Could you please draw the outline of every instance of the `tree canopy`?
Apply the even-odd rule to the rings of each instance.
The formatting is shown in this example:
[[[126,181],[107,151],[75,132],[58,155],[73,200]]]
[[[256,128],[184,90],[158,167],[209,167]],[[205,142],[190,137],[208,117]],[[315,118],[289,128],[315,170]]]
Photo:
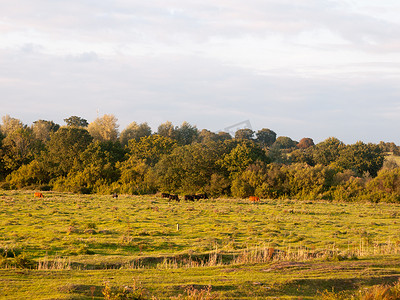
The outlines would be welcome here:
[[[215,132],[205,129],[201,130],[185,121],[181,126],[175,126],[170,122],[162,123],[155,134],[146,122],[139,124],[133,121],[119,134],[117,120],[114,115],[105,115],[88,124],[85,119],[75,116],[65,119],[67,126],[60,126],[52,121],[38,120],[28,127],[19,120],[5,115],[0,126],[0,188],[39,188],[82,193],[109,193],[114,192],[134,194],[142,194],[159,192],[184,193],[208,193],[214,197],[224,196],[245,197],[252,195],[267,198],[320,199],[347,201],[362,200],[400,202],[400,187],[398,157],[400,147],[391,142],[375,144],[359,142],[347,145],[333,136],[315,145],[311,138],[304,138],[297,142],[286,136],[277,137],[274,131],[264,128],[255,132],[250,129],[237,130],[234,138],[227,132]]]

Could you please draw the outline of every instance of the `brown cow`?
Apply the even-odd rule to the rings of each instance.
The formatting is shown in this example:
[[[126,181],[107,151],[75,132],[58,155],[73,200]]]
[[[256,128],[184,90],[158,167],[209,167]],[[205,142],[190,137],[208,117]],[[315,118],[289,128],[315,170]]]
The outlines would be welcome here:
[[[39,192],[35,192],[34,195],[34,197],[43,198],[44,198],[44,195],[43,194]]]
[[[256,203],[254,202],[259,202],[260,201],[259,197],[254,196],[250,196],[249,199],[251,202]]]

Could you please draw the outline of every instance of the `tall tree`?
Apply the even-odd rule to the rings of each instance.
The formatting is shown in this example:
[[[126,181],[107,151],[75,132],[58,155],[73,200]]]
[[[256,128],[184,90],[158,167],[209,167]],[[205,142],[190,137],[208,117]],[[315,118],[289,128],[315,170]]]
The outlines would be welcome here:
[[[72,127],[84,127],[84,128],[88,127],[88,123],[87,120],[77,116],[72,116],[63,120],[66,122],[67,126]]]
[[[310,138],[302,138],[297,145],[298,148],[301,149],[306,149],[310,147],[314,146],[314,141]]]
[[[229,173],[231,178],[235,178],[239,174],[245,170],[248,166],[257,162],[258,161],[265,162],[269,162],[269,160],[264,150],[263,150],[256,144],[252,142],[248,141],[243,141],[228,153],[223,156],[219,161],[219,165],[226,169]]]
[[[130,140],[135,139],[133,140],[139,141],[141,137],[146,137],[151,135],[152,131],[149,125],[145,122],[146,123],[137,124],[136,122],[132,122],[121,132],[120,137],[120,141],[122,145],[127,145],[129,141]]]
[[[113,142],[117,141],[119,132],[118,131],[119,126],[117,123],[117,118],[113,114],[109,115],[105,115],[102,117],[97,118],[92,122],[88,126],[88,131],[92,136],[94,140],[102,142],[112,141]]]
[[[262,146],[271,147],[276,140],[276,138],[277,134],[273,131],[269,129],[264,128],[256,132],[256,141],[262,145]]]
[[[235,132],[235,139],[242,140],[253,140],[254,135],[254,131],[248,128],[243,128],[245,129],[240,129]]]
[[[338,139],[334,137],[331,137],[317,144],[315,148],[313,150],[313,157],[315,164],[319,164],[326,165],[326,166],[335,161],[339,158],[340,154],[340,150],[345,147],[344,143]]]
[[[226,140],[232,139],[231,135],[229,133],[225,132],[222,131],[217,133],[209,131],[210,130],[204,129],[200,131],[198,136],[198,140],[203,143],[207,143],[213,141],[218,142],[218,141],[222,142]]]
[[[144,160],[148,165],[153,166],[158,162],[160,158],[164,155],[170,154],[175,147],[177,146],[177,142],[173,139],[156,134],[151,136],[146,137],[142,137],[139,141],[134,140],[130,140],[127,147],[128,155],[128,160]]]
[[[109,186],[119,178],[119,173],[116,167],[117,161],[122,159],[122,149],[119,143],[108,142],[108,143],[96,141],[88,145],[88,147],[74,160],[74,164],[71,170],[66,177],[59,177],[55,184],[55,189],[62,191],[70,191],[84,193],[103,192],[105,187]]]
[[[24,128],[24,124],[18,119],[10,117],[9,115],[6,115],[2,117],[2,123],[0,126],[0,130],[3,135],[6,136],[18,129]]]
[[[297,143],[290,138],[291,137],[283,136],[279,136],[276,140],[273,145],[273,147],[280,149],[290,149],[295,147]]]
[[[358,176],[362,176],[367,171],[371,176],[375,177],[382,166],[384,161],[384,153],[381,148],[377,145],[370,143],[366,144],[360,141],[355,144],[351,145],[341,148],[339,156],[337,160],[337,164],[341,167],[345,169],[353,170]]]
[[[169,121],[166,122],[161,124],[158,127],[157,133],[161,136],[168,137],[174,139],[176,139],[176,132],[177,128]]]
[[[190,144],[196,140],[197,140],[199,134],[198,129],[194,126],[190,125],[189,123],[185,121],[180,127],[176,129],[176,137],[178,141],[181,145],[186,145]]]
[[[4,139],[2,143],[2,147],[4,152],[3,156],[3,160],[5,168],[12,171],[17,169],[21,166],[30,162],[34,158],[33,143],[34,139],[33,136],[32,131],[29,127],[24,126],[13,131],[7,135]]]
[[[166,191],[174,192],[191,193],[204,192],[205,188],[210,185],[210,182],[213,174],[217,174],[220,169],[216,163],[222,153],[219,143],[211,142],[206,144],[196,143],[188,145],[177,147],[168,155],[164,155],[158,163],[155,168],[160,187]]]
[[[52,121],[40,120],[34,122],[33,123],[31,127],[34,135],[36,139],[40,141],[45,142],[51,139],[50,138],[51,133],[57,131],[60,127],[60,126]]]
[[[82,152],[86,150],[86,149],[92,141],[92,138],[86,129],[75,127],[61,127],[58,131],[52,134],[50,140],[47,144],[47,151],[42,154],[40,159],[45,161],[48,171],[55,176],[66,176],[73,167],[75,162],[79,157]]]

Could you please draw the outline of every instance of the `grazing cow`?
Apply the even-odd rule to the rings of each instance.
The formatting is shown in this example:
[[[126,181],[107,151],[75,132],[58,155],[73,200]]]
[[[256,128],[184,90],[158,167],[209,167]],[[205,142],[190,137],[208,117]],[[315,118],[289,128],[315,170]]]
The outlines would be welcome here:
[[[113,193],[112,196],[114,198],[118,198],[118,194],[117,193]]]
[[[195,200],[194,195],[185,195],[184,198],[184,200],[194,201]]]
[[[199,194],[195,195],[195,199],[199,200],[200,199],[209,199],[207,193],[203,193],[205,194]]]
[[[254,196],[250,196],[249,199],[251,202],[256,203],[254,202],[259,202],[260,201],[259,197]]]
[[[35,192],[34,195],[34,197],[43,198],[44,198],[44,195],[43,194],[39,192]]]
[[[170,194],[169,196],[169,200],[174,200],[179,202],[180,200],[178,195],[174,195]]]
[[[169,198],[170,196],[170,194],[168,193],[162,193],[161,196],[163,198]]]

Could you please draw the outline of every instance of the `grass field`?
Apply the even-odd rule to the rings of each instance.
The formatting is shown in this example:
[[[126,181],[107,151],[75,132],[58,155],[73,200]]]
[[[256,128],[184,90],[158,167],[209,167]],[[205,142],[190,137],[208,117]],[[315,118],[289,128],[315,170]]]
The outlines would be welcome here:
[[[400,275],[400,243],[399,228],[400,206],[396,204],[338,203],[313,201],[263,200],[258,204],[236,199],[213,199],[194,202],[169,202],[156,196],[124,196],[114,199],[110,196],[65,194],[46,192],[43,199],[33,198],[33,191],[0,191],[0,299],[104,299],[102,292],[106,284],[117,287],[134,286],[142,290],[146,298],[168,299],[172,297],[179,299],[261,299],[276,298],[299,299],[319,299],[324,290],[343,291],[349,295],[372,285],[396,282]],[[193,298],[194,293],[203,291],[203,298]]]

